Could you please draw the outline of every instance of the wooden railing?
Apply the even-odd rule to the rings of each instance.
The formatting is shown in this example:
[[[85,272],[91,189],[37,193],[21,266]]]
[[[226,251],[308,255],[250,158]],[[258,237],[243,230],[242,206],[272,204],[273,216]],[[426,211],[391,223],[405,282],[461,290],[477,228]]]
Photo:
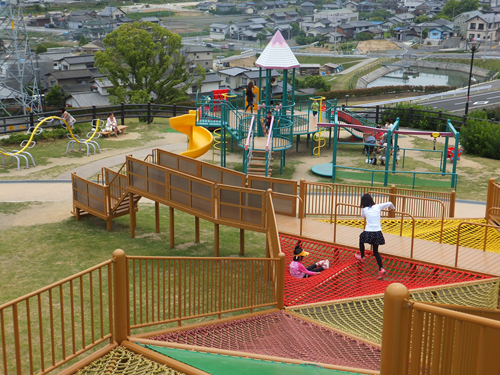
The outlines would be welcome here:
[[[175,322],[181,325],[183,321],[211,316],[216,316],[220,319],[222,314],[231,313],[268,306],[276,306],[277,270],[279,259],[249,258],[208,258],[186,257],[143,257],[127,256],[130,303],[131,331],[138,328]]]
[[[73,171],[72,176],[73,205],[90,213],[95,216],[105,219],[107,219],[108,214],[107,187],[82,178],[78,176]],[[77,213],[77,218],[79,217]]]
[[[426,203],[421,203],[428,199],[435,201],[440,201],[444,207],[444,217],[453,217],[455,210],[455,192],[445,193],[423,191],[404,189],[398,189],[394,186],[387,188],[382,187],[378,188],[349,185],[309,182],[302,179],[300,182],[300,195],[304,201],[305,209],[304,216],[330,216],[331,221],[335,201],[352,205],[358,205],[363,194],[371,193],[375,201],[386,199],[388,195],[395,198],[391,200],[395,206],[400,207],[404,202],[405,208],[400,210],[411,213],[415,218],[429,218],[442,217],[442,207],[435,207]],[[347,205],[344,210],[340,211],[337,215],[344,216],[355,216],[354,211]],[[389,217],[389,212],[384,215]]]
[[[272,189],[274,193],[280,193],[280,195],[273,196],[273,201],[275,213],[290,216],[295,216],[297,211],[297,205],[296,198],[292,197],[297,195],[297,181],[280,179],[276,178],[248,175],[247,182],[248,188],[260,190],[265,190]]]
[[[112,259],[0,306],[0,326],[3,367],[0,371],[5,375],[28,373],[45,374],[65,364],[91,349],[107,342],[111,345],[114,341],[113,328],[113,320]]]
[[[486,251],[487,244],[488,238],[488,230],[489,228],[493,228],[495,230],[500,231],[500,226],[487,224],[470,222],[465,221],[459,223],[457,233],[456,251],[455,258],[455,267],[457,267],[458,263],[459,251],[461,235],[461,230],[463,225],[477,226],[484,227],[485,229],[484,237],[483,242],[483,252]]]
[[[384,307],[382,341],[381,374],[388,375],[447,374],[460,375],[483,374],[497,374],[500,367],[500,358],[497,351],[500,346],[500,321],[486,318],[432,305],[427,303],[410,301],[408,289],[403,284],[395,283],[387,287],[384,297]]]
[[[497,182],[492,178],[489,179],[488,188],[486,206],[486,210],[485,217],[487,221],[493,220],[500,223],[500,215],[492,215],[490,209],[496,207],[500,207],[500,182]]]

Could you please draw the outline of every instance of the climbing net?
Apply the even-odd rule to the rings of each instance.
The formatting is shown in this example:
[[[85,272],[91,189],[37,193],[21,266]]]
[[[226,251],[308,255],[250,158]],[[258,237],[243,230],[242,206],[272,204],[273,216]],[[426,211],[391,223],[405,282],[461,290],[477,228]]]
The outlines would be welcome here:
[[[308,307],[291,308],[291,311],[351,334],[377,343],[381,343],[383,312],[383,296],[375,297]],[[429,290],[410,292],[410,299],[417,301],[495,309],[498,304],[498,293],[500,285],[500,279],[491,279],[493,280],[472,282],[459,286],[442,287]]]
[[[162,375],[185,375],[184,373],[171,369],[165,365],[159,364],[143,357],[128,350],[123,347],[117,347],[117,348],[77,372],[76,375],[106,375],[119,374],[128,375],[132,374],[137,375],[161,374]]]
[[[283,311],[278,311],[273,313],[220,323],[166,334],[153,337],[150,339],[192,345],[238,351],[303,360],[309,362],[314,362],[376,370],[380,369],[380,350],[376,347],[364,343],[315,324],[303,320]]]
[[[461,228],[460,241],[460,246],[483,250],[485,233],[485,228],[480,226],[463,224]],[[431,220],[417,219],[415,222],[415,238],[437,242],[440,240],[441,220]],[[458,225],[465,220],[451,219],[444,220],[443,231],[443,243],[456,245],[458,232]],[[500,232],[491,228],[488,231],[488,237],[486,250],[493,252],[500,252]],[[393,220],[383,219],[381,222],[383,232],[396,235],[400,235],[400,220]],[[364,229],[364,220],[356,219],[350,220],[338,220],[336,224]],[[402,236],[411,237],[412,233],[412,220],[404,220]],[[466,221],[475,223],[488,224],[485,219],[472,219]]]
[[[376,280],[378,269],[375,259],[368,251],[364,265],[356,261],[353,250],[340,248],[328,244],[306,241],[302,243],[303,248],[311,254],[303,260],[306,267],[321,260],[326,259],[330,260],[330,268],[313,277],[303,279],[292,277],[289,272],[289,266],[293,258],[293,251],[298,239],[287,236],[280,236],[281,248],[285,254],[287,262],[285,273],[285,305],[290,306],[309,303],[329,301],[339,299],[383,293],[385,289],[390,283],[397,282],[404,284],[409,289],[428,287],[489,278],[483,275],[450,269],[434,265],[430,265],[389,257],[384,257],[384,266],[388,273],[384,280]]]

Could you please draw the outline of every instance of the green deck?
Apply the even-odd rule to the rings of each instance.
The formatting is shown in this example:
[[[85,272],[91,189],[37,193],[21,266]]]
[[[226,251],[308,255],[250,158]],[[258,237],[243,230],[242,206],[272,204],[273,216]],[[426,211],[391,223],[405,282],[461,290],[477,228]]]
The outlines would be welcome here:
[[[313,364],[309,365],[304,364],[300,365],[273,362],[237,357],[201,352],[182,350],[170,348],[146,345],[146,347],[159,353],[211,374],[214,375],[253,375],[257,374],[262,375],[343,375],[361,375],[356,373],[324,369]]]

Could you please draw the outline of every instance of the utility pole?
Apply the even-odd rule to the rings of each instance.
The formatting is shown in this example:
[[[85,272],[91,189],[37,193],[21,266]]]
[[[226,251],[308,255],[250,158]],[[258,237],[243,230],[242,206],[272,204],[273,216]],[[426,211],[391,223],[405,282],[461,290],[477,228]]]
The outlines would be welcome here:
[[[486,52],[488,44],[489,28],[489,23],[486,19],[486,35],[485,42],[483,48],[483,62],[485,62]]]

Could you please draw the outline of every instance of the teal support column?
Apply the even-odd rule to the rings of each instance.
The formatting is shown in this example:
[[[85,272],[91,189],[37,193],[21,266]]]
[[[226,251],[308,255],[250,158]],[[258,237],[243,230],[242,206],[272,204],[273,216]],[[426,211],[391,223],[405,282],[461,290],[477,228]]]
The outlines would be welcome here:
[[[288,76],[288,70],[285,69],[283,72],[283,86],[282,101],[283,105],[282,106],[281,113],[282,115],[286,115],[286,111],[288,106],[288,92],[287,88],[288,84],[287,82]]]
[[[271,74],[272,70],[270,69],[266,69],[266,85],[265,93],[266,100],[265,98],[266,109],[266,113],[267,111],[271,105]]]
[[[261,104],[262,102],[262,93],[263,95],[262,86],[262,69],[263,68],[259,67],[259,86],[258,84],[259,92],[259,103],[257,104]]]
[[[283,173],[284,161],[284,151],[281,151],[280,166],[280,175],[284,174]]]
[[[390,159],[390,141],[392,138],[392,129],[390,129],[387,134],[387,139],[386,154],[384,178],[384,186],[387,186],[388,184],[389,161]]]
[[[332,183],[335,183],[336,167],[337,150],[338,142],[338,124],[339,123],[335,122],[334,127],[333,142],[332,161]],[[336,108],[335,111],[336,113]]]
[[[449,145],[449,138],[447,137],[445,137],[445,142],[443,154],[443,165],[442,169],[443,175],[442,173],[443,177],[446,172],[447,156],[447,152]]]
[[[398,137],[398,135],[397,132],[394,136],[394,142],[392,166],[392,172],[394,173],[396,170],[396,165],[397,161],[396,156],[397,158]],[[399,130],[399,118],[397,118],[395,123],[397,126],[396,125],[393,127],[393,131],[395,130]]]
[[[293,118],[294,113],[295,101],[295,68],[293,68],[292,73],[292,103],[294,104],[291,108],[291,115]]]
[[[455,151],[454,156],[452,173],[455,174],[456,172],[457,164],[458,160],[459,142],[459,138],[460,134],[458,131],[455,135]],[[456,188],[455,179],[455,178],[456,177],[452,176],[451,188]]]

